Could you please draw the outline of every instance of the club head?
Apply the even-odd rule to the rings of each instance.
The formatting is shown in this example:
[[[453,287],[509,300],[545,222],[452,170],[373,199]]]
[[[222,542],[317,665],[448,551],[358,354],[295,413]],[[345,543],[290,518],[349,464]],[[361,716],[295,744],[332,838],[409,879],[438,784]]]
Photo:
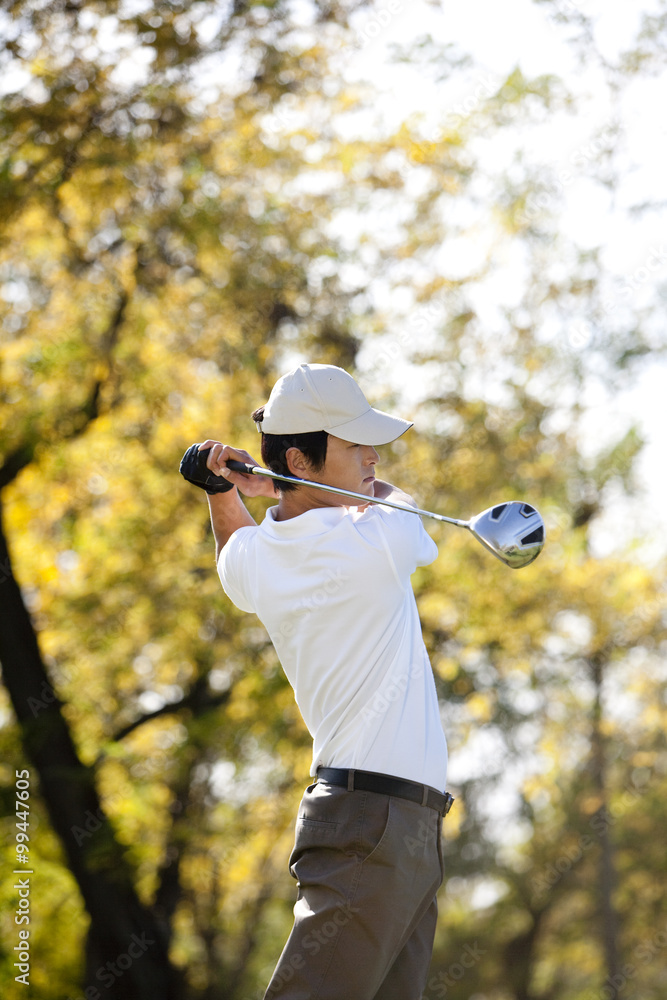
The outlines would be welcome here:
[[[511,501],[494,505],[468,521],[468,526],[474,536],[491,552],[504,563],[512,568],[522,568],[536,559],[543,547],[545,539],[545,531],[543,519],[537,510],[529,504],[519,501]]]

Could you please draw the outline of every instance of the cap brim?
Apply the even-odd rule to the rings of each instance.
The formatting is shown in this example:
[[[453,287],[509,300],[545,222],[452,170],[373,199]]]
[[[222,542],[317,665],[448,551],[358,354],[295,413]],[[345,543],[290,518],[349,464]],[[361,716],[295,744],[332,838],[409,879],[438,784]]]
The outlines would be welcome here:
[[[395,440],[413,426],[413,422],[408,421],[395,417],[370,407],[364,414],[340,425],[323,428],[330,434],[352,443],[363,445],[382,445],[387,444]]]

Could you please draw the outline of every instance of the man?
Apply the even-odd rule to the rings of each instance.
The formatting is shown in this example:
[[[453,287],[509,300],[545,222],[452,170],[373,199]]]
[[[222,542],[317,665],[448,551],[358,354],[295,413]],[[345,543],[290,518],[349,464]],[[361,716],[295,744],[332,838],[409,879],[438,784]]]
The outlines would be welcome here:
[[[317,780],[304,791],[289,868],[298,885],[294,925],[264,998],[270,1000],[419,1000],[425,987],[437,916],[436,893],[442,881],[441,820],[452,799],[445,792],[447,753],[432,673],[424,645],[410,577],[417,566],[433,562],[438,550],[415,515],[291,483],[278,483],[278,500],[258,527],[238,495],[275,495],[274,480],[230,471],[225,464],[230,458],[257,464],[248,453],[209,439],[185,453],[183,475],[208,489],[219,576],[226,594],[240,609],[257,614],[271,637],[314,743],[311,775]],[[375,477],[376,447],[400,437],[412,424],[372,408],[351,375],[334,366],[303,364],[277,381],[267,404],[252,414],[262,435],[262,460],[275,472],[415,505],[408,495]],[[191,471],[207,454],[203,478]]]

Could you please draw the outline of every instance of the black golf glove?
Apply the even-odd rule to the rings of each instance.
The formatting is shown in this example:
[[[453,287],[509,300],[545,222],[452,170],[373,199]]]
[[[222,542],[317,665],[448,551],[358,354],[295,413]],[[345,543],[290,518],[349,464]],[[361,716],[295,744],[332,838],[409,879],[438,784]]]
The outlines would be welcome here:
[[[185,453],[180,464],[180,472],[187,481],[204,490],[210,495],[227,492],[234,488],[234,484],[223,477],[213,474],[206,464],[210,449],[199,450],[199,444],[193,444]]]

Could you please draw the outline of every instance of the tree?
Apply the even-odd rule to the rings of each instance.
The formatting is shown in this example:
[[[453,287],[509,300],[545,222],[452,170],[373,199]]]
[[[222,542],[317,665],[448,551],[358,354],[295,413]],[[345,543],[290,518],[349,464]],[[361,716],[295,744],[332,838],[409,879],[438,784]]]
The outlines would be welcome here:
[[[163,490],[155,474],[164,458],[172,470],[182,437],[163,437],[171,413],[179,411],[184,357],[192,358],[192,398],[201,397],[202,409],[189,420],[199,426],[212,392],[200,390],[210,372],[225,373],[225,417],[252,388],[261,393],[263,365],[279,322],[294,313],[292,300],[305,285],[305,271],[286,254],[285,232],[296,242],[313,221],[309,213],[285,220],[278,196],[269,217],[259,219],[245,199],[257,197],[252,181],[280,160],[263,141],[262,120],[272,103],[307,79],[294,56],[275,47],[291,27],[282,5],[237,5],[212,46],[202,42],[195,27],[214,5],[161,4],[138,15],[122,13],[120,6],[15,4],[7,24],[9,71],[31,64],[29,86],[10,94],[3,110],[4,166],[2,200],[5,223],[2,269],[6,301],[3,406],[13,414],[4,427],[1,487],[46,477],[39,531],[52,556],[90,531],[99,540],[86,553],[109,559],[98,521],[109,476],[121,493],[116,510],[126,545],[140,539],[144,515],[136,511],[137,496]],[[181,977],[168,958],[174,914],[180,898],[179,865],[186,837],[179,811],[196,817],[203,796],[194,776],[210,751],[193,736],[162,798],[173,818],[151,892],[136,893],[137,861],[109,817],[109,795],[99,799],[100,772],[113,772],[113,745],[167,711],[140,711],[140,680],[125,721],[119,695],[92,681],[85,704],[67,720],[57,690],[89,681],[78,641],[82,636],[98,665],[113,658],[109,689],[129,669],[120,633],[129,634],[136,604],[131,568],[111,564],[109,592],[102,577],[86,580],[70,609],[82,628],[77,637],[51,634],[38,645],[35,632],[58,611],[59,587],[37,551],[28,552],[22,570],[42,581],[43,612],[31,619],[17,584],[3,533],[2,666],[26,757],[38,776],[40,795],[90,916],[85,982],[93,992],[103,980],[106,996],[181,996]],[[211,111],[193,102],[189,77],[195,62],[243,37],[247,59],[256,61],[254,81],[235,103],[223,100]],[[210,641],[201,641],[202,652],[178,672],[185,687],[168,712],[197,721],[229,700],[229,690],[209,686]],[[125,71],[142,51],[153,65],[148,81],[126,85],[115,49],[104,58],[105,30],[129,33]],[[4,507],[3,527],[10,531],[33,516],[20,487]],[[156,617],[166,614],[172,580],[158,573],[152,595]],[[173,498],[153,506],[156,534],[165,533],[178,507]],[[314,19],[343,23],[348,11],[341,5],[313,5]],[[129,951],[134,960],[119,975],[115,962]],[[221,198],[218,177],[236,174]],[[156,639],[161,633],[142,620],[139,630]],[[149,942],[138,957],[131,951],[136,939]],[[185,590],[199,574],[187,566]],[[182,594],[176,600],[182,621],[187,620]],[[80,470],[78,481],[65,464],[73,460]],[[60,996],[61,983],[40,984]]]
[[[639,570],[631,558],[601,561],[592,557],[589,537],[614,485],[629,489],[641,442],[634,430],[587,461],[576,442],[583,386],[601,364],[610,383],[635,365],[652,343],[646,324],[618,312],[619,328],[580,351],[567,339],[541,338],[538,319],[550,310],[567,326],[599,300],[605,279],[600,260],[550,232],[552,213],[529,210],[540,189],[531,173],[497,176],[488,253],[476,272],[452,281],[434,256],[443,243],[474,233],[476,223],[450,221],[446,209],[467,200],[486,213],[476,137],[524,121],[571,106],[560,81],[512,74],[468,116],[426,137],[418,121],[369,137],[343,138],[338,120],[373,101],[372,92],[334,84],[326,65],[358,4],[310,5],[315,34],[296,26],[285,4],[235,4],[230,18],[210,26],[214,4],[161,4],[131,15],[115,6],[13,4],[13,57],[30,68],[30,82],[6,98],[3,114],[3,240],[0,251],[5,336],[2,391],[3,613],[0,659],[13,714],[0,731],[5,757],[36,775],[34,857],[53,874],[37,949],[64,915],[73,928],[64,956],[33,972],[42,996],[59,998],[83,984],[111,996],[242,997],[267,980],[289,923],[293,889],[284,869],[295,806],[309,765],[309,741],[265,633],[226,602],[216,581],[205,504],[175,473],[190,441],[221,433],[254,451],[248,416],[295,352],[358,369],[390,406],[414,365],[420,381],[420,434],[387,450],[387,475],[412,483],[425,507],[470,513],[489,505],[499,487],[536,500],[548,517],[549,544],[537,565],[515,576],[449,528],[435,529],[444,557],[416,577],[420,607],[456,758],[470,761],[447,824],[450,869],[430,992],[483,990],[495,999],[574,997],[634,959],[642,987],[658,996],[656,965],[639,957],[660,945],[646,930],[662,911],[658,895],[629,911],[631,889],[662,884],[660,852],[638,858],[635,837],[662,820],[662,717],[655,707],[660,671],[638,682],[632,737],[652,760],[640,764],[626,728],[611,719],[604,694],[638,653],[648,664],[663,640],[662,570]],[[526,247],[528,264],[523,304],[503,311],[492,339],[480,316],[479,297],[498,266],[496,247]],[[236,50],[244,70],[234,88],[199,90],[206,59],[220,73]],[[347,210],[367,225],[353,250],[332,239],[326,224]],[[384,308],[373,292],[377,278],[413,296],[405,315]],[[603,928],[595,906],[602,889],[608,918],[620,918],[607,955],[588,930]],[[155,942],[118,977],[105,966],[127,952],[133,934]],[[497,797],[512,804],[514,843],[498,834]],[[614,893],[595,868],[600,855],[621,875]],[[460,57],[432,50],[438,71],[457,72]],[[647,792],[611,822],[627,788]],[[113,17],[130,38],[104,48]],[[137,78],[138,41],[152,70]],[[399,206],[400,225],[378,227]],[[569,261],[571,274],[559,277],[554,260]],[[133,58],[117,67],[121,43]],[[7,802],[15,779],[5,774]]]

